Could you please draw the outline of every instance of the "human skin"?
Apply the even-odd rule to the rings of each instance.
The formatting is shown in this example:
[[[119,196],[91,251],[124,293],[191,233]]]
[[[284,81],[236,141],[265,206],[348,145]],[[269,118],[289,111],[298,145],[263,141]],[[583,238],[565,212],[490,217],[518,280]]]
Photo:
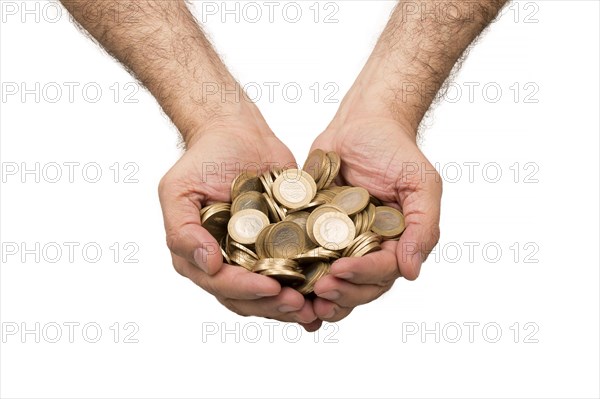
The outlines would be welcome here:
[[[386,242],[383,250],[360,259],[342,259],[332,265],[331,274],[317,283],[315,291],[319,297],[313,303],[292,289],[282,287],[272,279],[223,263],[216,241],[200,224],[198,213],[201,207],[216,201],[228,201],[232,172],[250,164],[267,166],[267,162],[283,166],[295,163],[291,152],[274,135],[256,106],[252,104],[215,52],[183,0],[98,2],[90,0],[61,0],[64,5],[83,28],[147,87],[180,132],[186,148],[185,153],[160,182],[159,191],[167,238],[175,269],[212,294],[225,306],[241,315],[253,315],[300,323],[309,330],[318,329],[322,320],[335,321],[347,316],[355,306],[371,301],[387,291],[399,276],[414,280],[418,276],[422,262],[438,240],[441,185],[439,177],[416,145],[416,135],[420,121],[461,54],[496,15],[506,0],[459,1],[452,3],[466,19],[445,20],[430,14],[423,19],[421,6],[434,11],[436,1],[400,2],[362,72],[345,98],[329,127],[315,141],[312,147],[337,151],[344,161],[339,181],[364,187],[390,205],[402,209],[406,216],[407,228],[399,242]],[[207,175],[205,165],[219,165],[221,173]]]
[[[467,48],[495,17],[506,1],[480,0],[474,1],[442,2],[435,0],[423,0],[416,2],[399,2],[366,64],[342,102],[333,120],[324,132],[316,138],[311,148],[338,152],[342,160],[339,183],[363,187],[386,204],[402,210],[405,217],[406,227],[399,241],[383,242],[382,250],[359,258],[341,258],[332,264],[331,273],[316,283],[314,309],[319,319],[333,322],[343,319],[357,306],[374,300],[390,289],[398,277],[413,280],[419,276],[422,264],[438,241],[440,233],[439,225],[442,183],[439,175],[417,146],[417,134],[420,123],[436,95]],[[452,6],[443,11],[443,3]]]
[[[265,170],[271,165],[296,165],[292,152],[274,135],[255,105],[250,101],[220,59],[183,1],[128,1],[110,2],[83,0],[62,0],[63,4],[81,26],[101,45],[135,75],[153,95],[180,132],[186,148],[183,155],[162,179],[159,185],[159,196],[163,212],[167,243],[176,270],[216,297],[219,302],[238,314],[259,316],[299,323],[310,329],[319,328],[310,324],[316,320],[311,302],[291,288],[282,288],[274,279],[247,271],[241,267],[224,264],[217,242],[200,224],[199,209],[212,202],[230,201],[230,188],[233,178],[248,165],[259,166]]]

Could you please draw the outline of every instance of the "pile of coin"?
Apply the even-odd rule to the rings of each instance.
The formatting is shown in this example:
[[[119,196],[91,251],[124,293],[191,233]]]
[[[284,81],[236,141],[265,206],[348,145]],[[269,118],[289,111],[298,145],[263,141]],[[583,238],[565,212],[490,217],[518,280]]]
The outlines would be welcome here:
[[[235,178],[231,187],[231,203],[218,203],[203,207],[200,213],[201,224],[219,241],[225,262],[243,267],[247,270],[277,279],[283,285],[293,287],[304,295],[312,294],[315,283],[329,272],[330,263],[341,257],[359,257],[380,249],[382,240],[398,239],[405,226],[403,214],[395,208],[384,206],[364,188],[333,185],[341,166],[341,159],[336,153],[314,150],[309,156],[302,169],[272,169],[260,175],[246,171]]]

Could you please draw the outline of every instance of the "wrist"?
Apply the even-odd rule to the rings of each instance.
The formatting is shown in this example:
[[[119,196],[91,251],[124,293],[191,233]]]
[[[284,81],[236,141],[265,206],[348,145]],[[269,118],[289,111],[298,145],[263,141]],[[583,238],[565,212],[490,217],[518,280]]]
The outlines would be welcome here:
[[[435,96],[435,88],[429,88],[425,82],[419,82],[413,77],[401,71],[405,69],[398,65],[393,65],[382,57],[378,57],[375,52],[369,60],[344,98],[334,119],[336,123],[343,125],[354,121],[366,119],[380,119],[393,120],[407,127],[415,136],[421,121],[431,103],[431,99]]]
[[[202,137],[212,132],[219,131],[237,132],[240,136],[257,135],[261,136],[273,134],[256,105],[247,97],[238,83],[228,84],[202,84],[202,88],[192,90],[185,103],[175,107],[169,115],[180,132],[187,149]]]

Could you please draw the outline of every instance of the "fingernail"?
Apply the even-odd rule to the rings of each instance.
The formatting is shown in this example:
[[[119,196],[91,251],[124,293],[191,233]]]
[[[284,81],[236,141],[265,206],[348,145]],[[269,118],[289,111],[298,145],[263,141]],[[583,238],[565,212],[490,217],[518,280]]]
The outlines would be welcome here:
[[[339,299],[341,295],[339,292],[340,291],[332,290],[334,291],[330,291],[317,295],[320,297],[329,300],[333,301]]]
[[[336,313],[336,309],[334,307],[331,311],[324,316],[324,319],[328,319],[332,318],[335,314]]]
[[[342,273],[333,275],[336,277],[342,279],[352,279],[354,276],[354,274],[350,272],[344,272]]]
[[[299,308],[288,305],[283,305],[278,308],[279,313],[280,312],[283,313],[287,313],[298,310],[298,309]]]
[[[206,251],[201,247],[197,248],[194,252],[194,260],[197,266],[202,270],[207,273],[208,273],[208,259]]]

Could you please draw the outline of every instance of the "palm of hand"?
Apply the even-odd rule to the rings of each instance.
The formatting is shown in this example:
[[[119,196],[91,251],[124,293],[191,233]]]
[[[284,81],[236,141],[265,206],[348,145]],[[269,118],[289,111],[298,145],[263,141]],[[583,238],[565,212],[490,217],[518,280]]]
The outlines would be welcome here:
[[[258,172],[267,170],[271,165],[282,167],[286,165],[295,165],[294,157],[287,147],[273,135],[258,136],[254,135],[244,135],[237,132],[222,132],[218,131],[202,137],[196,141],[168,173],[165,177],[181,184],[189,194],[196,194],[200,203],[204,204],[212,202],[229,202],[231,182],[241,171]]]
[[[439,234],[439,209],[441,197],[441,182],[438,174],[419,149],[407,128],[395,121],[378,119],[372,119],[329,128],[315,140],[312,149],[335,150],[343,160],[337,183],[363,187],[386,204],[401,210],[405,217],[406,229],[399,241],[385,241],[381,250],[361,258],[342,258],[332,265],[331,274],[320,280],[314,288],[319,297],[314,301],[314,312],[322,319],[335,322],[347,316],[354,307],[372,301],[391,288],[395,279],[401,276],[412,280],[418,276],[422,262],[438,240]]]
[[[416,145],[414,138],[410,137],[407,129],[395,122],[375,120],[360,123],[333,130],[329,130],[320,135],[315,141],[312,148],[321,148],[335,151],[340,155],[342,162],[338,183],[364,187],[373,195],[385,202],[400,206],[404,200],[410,193],[418,190],[418,175],[412,172],[416,166],[430,165]]]
[[[243,315],[254,315],[286,321],[295,321],[318,329],[319,322],[312,325],[316,318],[309,301],[305,301],[301,294],[290,288],[282,288],[273,278],[251,273],[240,267],[223,264],[218,242],[200,224],[199,209],[212,202],[230,202],[230,189],[232,180],[242,171],[265,171],[271,166],[283,167],[295,163],[291,152],[272,134],[261,135],[250,131],[241,132],[230,129],[226,131],[213,131],[194,142],[182,157],[161,180],[159,191],[167,235],[167,244],[171,252],[174,266],[176,270],[216,297],[218,301],[234,312]]]

